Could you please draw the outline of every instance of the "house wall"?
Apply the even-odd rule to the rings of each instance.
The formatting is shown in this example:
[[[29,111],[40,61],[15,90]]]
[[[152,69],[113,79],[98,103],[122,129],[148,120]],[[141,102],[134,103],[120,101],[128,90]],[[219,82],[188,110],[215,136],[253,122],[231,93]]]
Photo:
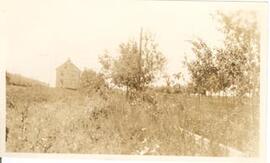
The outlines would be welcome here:
[[[56,71],[56,87],[62,88],[77,89],[79,88],[80,78],[80,71],[75,68],[71,66],[65,65],[66,66],[62,67]]]

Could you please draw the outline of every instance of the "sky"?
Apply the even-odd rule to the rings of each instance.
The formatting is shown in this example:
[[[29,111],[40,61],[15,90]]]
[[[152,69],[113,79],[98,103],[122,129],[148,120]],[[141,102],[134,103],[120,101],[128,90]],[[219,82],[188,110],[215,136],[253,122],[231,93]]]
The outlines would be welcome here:
[[[192,57],[189,41],[197,37],[201,37],[211,44],[216,45],[220,44],[222,40],[222,34],[217,31],[217,24],[212,15],[218,10],[229,12],[241,9],[259,11],[262,3],[202,2],[190,1],[192,2],[182,1],[107,1],[71,0],[11,0],[2,5],[1,10],[5,26],[4,41],[2,45],[5,49],[6,70],[12,73],[16,73],[48,83],[53,87],[55,84],[55,69],[69,58],[75,64],[82,70],[88,68],[99,71],[101,67],[98,61],[98,56],[102,54],[106,49],[114,56],[119,55],[119,44],[130,39],[139,39],[140,28],[154,34],[160,48],[167,60],[167,65],[166,69],[169,74],[180,72],[187,74],[186,70],[182,65],[185,56]]]

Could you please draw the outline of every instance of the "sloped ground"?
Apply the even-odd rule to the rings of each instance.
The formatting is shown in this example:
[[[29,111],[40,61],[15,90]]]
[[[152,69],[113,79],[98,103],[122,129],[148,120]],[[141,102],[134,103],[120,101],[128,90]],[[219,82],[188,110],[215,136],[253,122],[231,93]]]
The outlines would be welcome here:
[[[258,101],[255,101],[251,106],[250,99],[239,104],[236,99],[231,98],[195,97],[189,97],[177,94],[159,94],[151,93],[157,103],[145,100],[127,101],[122,93],[110,90],[100,93],[94,93],[89,96],[83,95],[76,91],[44,87],[29,87],[7,86],[7,123],[8,131],[6,148],[8,152],[33,152],[66,153],[109,154],[140,154],[163,155],[177,155],[226,156],[226,153],[217,148],[217,144],[221,143],[238,149],[252,156],[257,155],[258,135],[258,119],[259,115],[258,110]],[[182,128],[211,140],[211,144],[209,148],[204,148],[195,143],[194,138],[183,133]]]

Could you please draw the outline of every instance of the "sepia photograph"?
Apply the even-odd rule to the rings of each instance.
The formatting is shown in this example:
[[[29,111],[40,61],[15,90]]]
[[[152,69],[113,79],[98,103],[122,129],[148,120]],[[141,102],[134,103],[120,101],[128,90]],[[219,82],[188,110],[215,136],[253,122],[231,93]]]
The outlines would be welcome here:
[[[264,83],[262,82],[267,45],[265,41],[268,34],[266,29],[267,17],[267,3],[257,2],[170,1],[122,1],[52,0],[45,1],[39,0],[13,0],[3,6],[3,13],[6,17],[7,33],[5,72],[5,109],[3,134],[5,152],[10,153],[81,154],[171,156],[246,158],[258,158],[262,156],[264,136],[263,126],[264,120]]]

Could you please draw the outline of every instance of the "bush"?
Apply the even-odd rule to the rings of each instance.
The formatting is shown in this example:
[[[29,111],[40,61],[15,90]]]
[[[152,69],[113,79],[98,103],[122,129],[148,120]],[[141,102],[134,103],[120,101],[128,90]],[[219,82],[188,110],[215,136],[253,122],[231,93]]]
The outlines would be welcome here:
[[[93,92],[97,92],[102,91],[107,88],[106,87],[105,81],[102,75],[101,74],[97,74],[95,71],[87,69],[88,70],[84,70],[81,76],[80,81],[80,89],[79,87],[80,92],[88,94],[92,94]]]

